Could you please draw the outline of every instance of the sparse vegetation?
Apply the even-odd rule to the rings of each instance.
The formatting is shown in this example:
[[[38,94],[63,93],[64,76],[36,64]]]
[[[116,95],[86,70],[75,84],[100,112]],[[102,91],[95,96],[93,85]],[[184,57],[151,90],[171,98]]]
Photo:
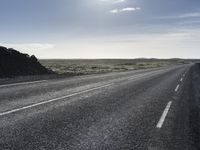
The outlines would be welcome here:
[[[163,60],[161,59],[95,59],[90,60],[84,59],[86,60],[80,59],[71,59],[61,60],[50,59],[46,60],[40,60],[40,61],[43,65],[59,74],[79,75],[88,74],[93,74],[111,72],[118,72],[132,70],[145,69],[150,68],[165,67],[165,66],[181,64],[190,62],[190,60],[170,59]]]

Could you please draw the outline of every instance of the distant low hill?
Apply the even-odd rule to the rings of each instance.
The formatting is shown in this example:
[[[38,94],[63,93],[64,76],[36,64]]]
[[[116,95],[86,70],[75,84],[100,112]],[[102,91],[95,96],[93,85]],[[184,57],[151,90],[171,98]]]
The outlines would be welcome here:
[[[13,49],[9,49],[5,47],[0,46],[0,78],[17,76],[36,75],[40,75],[49,74],[53,73],[53,72],[47,69],[43,66],[42,66],[34,55],[30,56],[26,54],[23,54]]]

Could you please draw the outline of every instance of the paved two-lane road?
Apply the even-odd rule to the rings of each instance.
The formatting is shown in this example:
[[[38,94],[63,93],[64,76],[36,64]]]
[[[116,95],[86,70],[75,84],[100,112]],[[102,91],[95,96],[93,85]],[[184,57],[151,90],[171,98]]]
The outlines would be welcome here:
[[[183,110],[187,104],[185,100],[189,96],[188,92],[189,84],[189,72],[191,65],[182,65],[168,68],[143,70],[120,73],[114,73],[68,78],[15,83],[0,85],[0,150],[7,150],[126,150],[139,149],[143,150],[190,149],[195,149],[195,148],[189,136],[189,131],[187,115],[187,108]]]

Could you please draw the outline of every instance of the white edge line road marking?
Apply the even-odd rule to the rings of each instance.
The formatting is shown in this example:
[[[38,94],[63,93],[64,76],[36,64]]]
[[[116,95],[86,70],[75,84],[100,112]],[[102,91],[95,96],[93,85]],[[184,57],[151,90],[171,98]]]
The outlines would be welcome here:
[[[89,89],[81,91],[75,93],[60,97],[48,100],[33,104],[19,108],[4,112],[0,113],[0,116],[4,116],[9,114],[17,112],[30,108],[45,104],[52,102],[58,101],[63,99],[71,97],[77,95],[92,91],[106,87],[113,85],[111,84],[113,83],[109,84],[108,84],[101,86]]]
[[[175,89],[175,92],[177,92],[180,86],[179,83]]]
[[[162,128],[164,122],[168,113],[172,103],[172,101],[169,101],[160,119],[156,126],[156,128],[160,128],[158,129]]]
[[[182,83],[183,79],[183,78],[181,78],[180,80]]]
[[[40,80],[38,81],[25,82],[17,83],[10,84],[0,85],[0,88],[5,87],[7,87],[19,85],[31,84],[35,83],[46,82],[48,80]]]

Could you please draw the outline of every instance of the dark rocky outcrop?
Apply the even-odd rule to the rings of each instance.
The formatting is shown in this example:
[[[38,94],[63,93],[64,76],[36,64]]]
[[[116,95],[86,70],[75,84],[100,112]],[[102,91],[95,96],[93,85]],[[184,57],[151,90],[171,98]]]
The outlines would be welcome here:
[[[47,69],[43,66],[42,66],[34,55],[30,56],[26,54],[23,54],[13,49],[8,49],[5,47],[0,46],[0,78],[17,76],[36,75],[52,74],[53,72]]]

